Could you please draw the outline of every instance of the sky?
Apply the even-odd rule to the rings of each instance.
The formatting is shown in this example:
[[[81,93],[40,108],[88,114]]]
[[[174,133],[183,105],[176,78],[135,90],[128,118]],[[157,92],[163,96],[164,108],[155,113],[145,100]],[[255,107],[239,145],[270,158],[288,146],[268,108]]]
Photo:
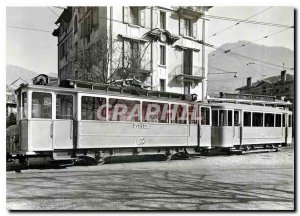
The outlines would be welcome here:
[[[6,64],[10,64],[22,67],[40,73],[57,73],[57,37],[52,36],[52,31],[58,27],[54,24],[62,10],[56,7],[6,7]],[[242,23],[223,32],[218,35],[211,37],[213,34],[235,24],[235,22],[214,19],[210,19],[207,28],[207,43],[212,44],[217,47],[229,42],[236,42],[242,40],[253,41],[281,30],[282,28]],[[294,25],[294,8],[290,7],[230,7],[212,7],[207,14],[211,15],[241,19],[245,19],[258,13],[261,13],[249,20],[288,25]],[[268,46],[282,46],[294,50],[294,33],[293,28],[263,40],[256,42]],[[12,28],[12,26],[35,29],[45,30],[46,32],[26,30],[22,29]]]

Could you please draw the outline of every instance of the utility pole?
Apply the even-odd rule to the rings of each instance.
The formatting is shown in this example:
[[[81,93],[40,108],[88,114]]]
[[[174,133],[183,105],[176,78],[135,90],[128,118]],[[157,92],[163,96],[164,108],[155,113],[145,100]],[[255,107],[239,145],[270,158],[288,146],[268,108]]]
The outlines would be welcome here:
[[[205,101],[207,98],[207,70],[206,63],[205,46],[205,20],[203,17],[202,28],[202,60],[202,75],[203,79],[202,80],[202,101]]]

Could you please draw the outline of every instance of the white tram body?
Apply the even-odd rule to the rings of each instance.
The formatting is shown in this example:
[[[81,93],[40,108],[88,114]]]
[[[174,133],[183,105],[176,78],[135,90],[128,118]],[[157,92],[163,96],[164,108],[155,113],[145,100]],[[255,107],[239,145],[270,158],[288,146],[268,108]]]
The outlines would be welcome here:
[[[209,105],[171,97],[172,95],[165,93],[169,97],[162,97],[163,92],[149,92],[147,96],[126,93],[126,89],[120,88],[115,91],[106,89],[114,87],[103,86],[99,89],[75,88],[66,88],[46,86],[32,85],[20,87],[17,91],[18,97],[18,120],[20,128],[20,148],[17,154],[24,157],[37,156],[51,157],[55,160],[72,158],[79,154],[89,154],[96,155],[103,152],[108,152],[112,154],[117,151],[129,150],[136,154],[145,153],[151,150],[162,152],[178,148],[190,149],[211,148],[211,109]],[[167,117],[163,120],[157,115],[155,119],[145,120],[145,106],[150,104],[167,107]],[[117,104],[127,105],[129,110],[121,115],[117,119],[113,119],[114,115],[109,108]],[[188,117],[182,120],[178,108],[173,119],[171,109],[176,106],[187,112]],[[128,112],[133,112],[134,106],[136,113],[128,119]],[[197,112],[190,114],[191,107],[197,108]],[[156,95],[151,97],[151,93]],[[196,116],[192,119],[192,115]]]
[[[212,127],[211,132],[212,140],[211,147],[224,148],[236,148],[245,147],[249,148],[264,147],[268,145],[273,145],[270,147],[277,147],[281,145],[290,145],[292,141],[292,112],[281,108],[277,108],[268,106],[243,104],[227,103],[223,103],[211,104],[212,110]]]

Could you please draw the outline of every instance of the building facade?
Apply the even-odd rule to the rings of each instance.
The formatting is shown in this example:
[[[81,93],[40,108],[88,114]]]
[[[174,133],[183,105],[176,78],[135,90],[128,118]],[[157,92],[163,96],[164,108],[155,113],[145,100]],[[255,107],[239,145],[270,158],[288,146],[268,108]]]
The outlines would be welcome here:
[[[285,98],[285,100],[288,100],[292,102],[294,101],[294,76],[286,73],[284,69],[279,76],[272,76],[260,81],[258,81],[252,84],[251,80],[251,76],[247,78],[247,85],[236,89],[241,94],[246,94],[265,95],[275,96],[278,98]]]
[[[204,17],[205,12],[211,7],[122,7],[116,6],[112,7],[70,7],[66,8],[56,22],[60,27],[54,30],[53,35],[58,37],[58,76],[60,84],[68,79],[83,80],[104,83],[110,83],[119,79],[129,79],[133,78],[142,81],[149,89],[154,90],[188,94],[197,94],[199,100],[206,100],[207,78],[207,54],[205,50],[205,32],[207,28],[207,21]]]

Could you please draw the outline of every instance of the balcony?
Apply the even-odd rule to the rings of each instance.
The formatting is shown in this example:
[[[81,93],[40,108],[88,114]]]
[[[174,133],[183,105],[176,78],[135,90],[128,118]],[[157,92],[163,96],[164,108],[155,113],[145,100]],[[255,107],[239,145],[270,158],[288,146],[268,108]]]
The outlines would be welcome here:
[[[175,69],[175,78],[180,82],[191,82],[197,84],[203,80],[203,69],[202,67],[192,66],[177,66]]]

